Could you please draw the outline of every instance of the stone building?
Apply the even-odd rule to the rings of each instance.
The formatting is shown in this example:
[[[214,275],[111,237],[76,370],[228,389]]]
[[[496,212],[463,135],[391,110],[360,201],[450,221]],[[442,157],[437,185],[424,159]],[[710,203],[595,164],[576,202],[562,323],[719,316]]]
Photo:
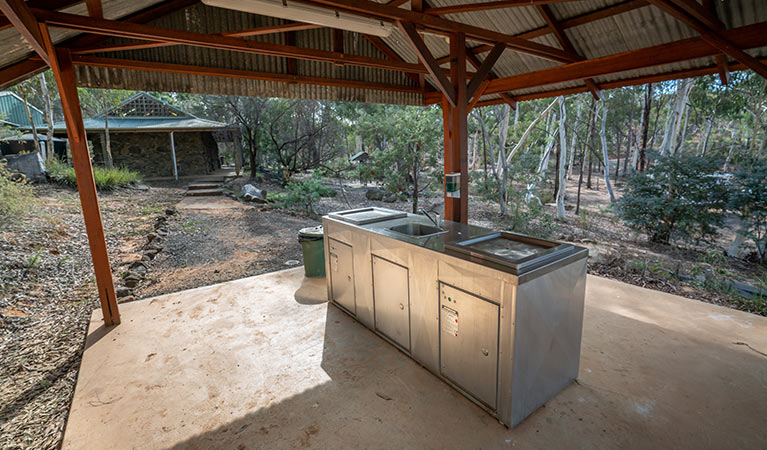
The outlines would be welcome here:
[[[108,125],[111,152],[114,166],[138,171],[146,178],[154,178],[208,174],[221,167],[219,155],[219,144],[230,142],[239,144],[237,128],[223,123],[199,118],[174,107],[151,95],[143,92],[131,97],[120,105],[110,110],[106,122],[103,116],[83,119],[91,149],[94,164],[103,164],[105,157],[105,130]],[[66,134],[64,122],[55,124],[56,133]]]

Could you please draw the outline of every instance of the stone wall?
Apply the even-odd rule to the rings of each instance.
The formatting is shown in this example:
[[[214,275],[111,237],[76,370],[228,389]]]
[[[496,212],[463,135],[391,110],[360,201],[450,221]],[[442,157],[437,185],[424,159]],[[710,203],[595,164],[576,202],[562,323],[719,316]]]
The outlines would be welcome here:
[[[110,144],[114,165],[118,167],[122,167],[140,172],[145,177],[173,177],[170,132],[127,132],[119,133],[111,132],[110,137]],[[218,146],[211,132],[175,132],[174,136],[176,156],[179,176],[208,174],[220,167],[218,156]],[[103,164],[103,157],[104,134],[91,132],[87,135],[92,144],[93,160],[95,164]]]

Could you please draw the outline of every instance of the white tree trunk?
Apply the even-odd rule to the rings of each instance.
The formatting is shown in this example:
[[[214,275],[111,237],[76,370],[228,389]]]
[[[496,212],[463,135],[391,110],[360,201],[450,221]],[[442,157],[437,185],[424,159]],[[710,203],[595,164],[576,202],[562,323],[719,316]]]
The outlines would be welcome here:
[[[540,122],[557,103],[557,100],[554,100],[528,127],[518,142],[511,151],[506,158],[507,165],[525,141],[528,136],[535,126]],[[517,111],[520,110],[518,106]]]
[[[722,171],[723,173],[727,173],[730,160],[731,160],[736,141],[735,141],[737,134],[736,130],[732,130],[732,140],[731,145],[729,149],[727,157],[724,163]]]
[[[705,155],[707,148],[714,121],[714,116],[712,115],[713,116],[709,117],[706,130],[705,135],[700,153],[701,158]]]
[[[677,89],[674,104],[667,118],[664,136],[660,150],[660,155],[673,154],[676,147],[676,144],[681,126],[682,117],[685,109],[690,90],[693,84],[693,79],[688,79],[677,81]]]
[[[567,180],[566,175],[567,169],[566,164],[567,158],[566,135],[566,107],[564,97],[561,96],[558,98],[560,106],[559,136],[560,140],[559,164],[558,179],[558,189],[556,195],[557,218],[562,221],[566,220],[565,204],[566,182]]]
[[[567,177],[568,179],[572,177],[573,167],[574,165],[575,151],[572,151],[575,147],[577,133],[573,132],[571,139],[570,147],[571,151],[569,156],[569,161],[567,169]],[[573,128],[577,127],[580,120],[582,108],[582,103],[578,101],[578,106],[576,116],[575,124]]]
[[[610,197],[610,201],[613,203],[616,201],[610,180],[610,164],[609,160],[606,136],[606,130],[607,112],[608,112],[605,101],[605,97],[602,97],[603,110],[602,111],[602,126],[600,132],[600,134],[603,152],[604,170],[604,181]]]
[[[54,130],[54,124],[52,103],[50,93],[47,86],[47,82],[45,78],[45,74],[44,72],[40,74],[41,84],[41,88],[45,102],[45,109],[47,126],[46,143],[47,150],[45,155],[47,159],[52,159],[55,155],[53,138]]]
[[[539,205],[543,205],[540,200],[533,192],[539,181],[541,181],[545,176],[546,168],[548,167],[551,151],[556,141],[558,130],[555,134],[548,139],[543,151],[536,173],[533,179],[526,187],[525,203],[529,203],[533,198],[537,201]],[[554,115],[554,119],[556,120],[556,115]]]
[[[105,162],[105,166],[109,169],[113,168],[113,162],[111,150],[111,145],[109,129],[108,114],[106,95],[106,91],[102,91],[102,100],[104,112],[105,126],[105,141],[104,150]]]

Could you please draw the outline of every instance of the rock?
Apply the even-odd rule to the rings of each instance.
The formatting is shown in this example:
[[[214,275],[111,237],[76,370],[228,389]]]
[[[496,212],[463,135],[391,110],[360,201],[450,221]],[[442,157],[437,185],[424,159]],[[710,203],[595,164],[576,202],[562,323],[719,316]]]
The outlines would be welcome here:
[[[267,190],[260,189],[251,184],[245,184],[242,188],[243,197],[248,201],[260,203],[265,203],[267,200]]]
[[[145,250],[153,250],[159,253],[159,252],[163,250],[163,248],[156,240],[146,244],[143,248]]]
[[[119,286],[115,288],[115,292],[118,299],[130,296],[132,290],[124,286]]]
[[[384,195],[384,191],[381,190],[376,188],[371,188],[373,189],[368,189],[365,194],[366,199],[374,201],[379,201],[383,199]]]
[[[126,279],[125,282],[124,281],[126,287],[134,288],[135,287],[140,283],[140,280],[131,278],[132,279]]]
[[[134,261],[129,267],[129,269],[133,269],[137,267],[142,267],[146,269],[150,268],[149,267],[149,264],[144,261]]]
[[[299,265],[300,263],[300,261],[296,260],[289,260],[284,263],[287,266],[292,266]]]
[[[393,203],[397,201],[397,197],[395,194],[391,193],[386,193],[381,200],[384,202],[389,203]]]
[[[146,260],[151,260],[155,258],[155,257],[159,252],[156,250],[145,250],[142,255],[142,260],[144,257],[148,259]]]
[[[155,233],[149,233],[147,236],[147,242],[151,242],[159,236]]]
[[[129,271],[123,276],[124,280],[140,280],[143,278],[142,275],[134,271]]]
[[[168,231],[167,229],[163,227],[158,227],[160,228],[156,228],[155,233],[159,236],[163,236],[163,237],[168,235]]]
[[[177,212],[177,210],[175,206],[170,206],[165,210],[165,214],[169,216],[175,215]]]
[[[132,183],[127,186],[131,189],[141,191],[147,191],[150,189],[147,185],[139,183]]]
[[[135,300],[135,297],[133,296],[125,296],[127,297],[118,298],[117,303],[118,301],[118,304],[124,303],[131,302]]]

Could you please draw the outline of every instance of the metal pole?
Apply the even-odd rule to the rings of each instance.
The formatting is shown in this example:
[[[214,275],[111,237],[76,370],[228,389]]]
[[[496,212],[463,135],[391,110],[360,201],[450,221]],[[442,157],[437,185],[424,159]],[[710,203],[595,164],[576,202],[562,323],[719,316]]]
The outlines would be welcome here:
[[[178,171],[176,157],[175,149],[174,136],[174,132],[170,132],[171,150],[173,167],[173,171],[175,180],[178,180]]]

